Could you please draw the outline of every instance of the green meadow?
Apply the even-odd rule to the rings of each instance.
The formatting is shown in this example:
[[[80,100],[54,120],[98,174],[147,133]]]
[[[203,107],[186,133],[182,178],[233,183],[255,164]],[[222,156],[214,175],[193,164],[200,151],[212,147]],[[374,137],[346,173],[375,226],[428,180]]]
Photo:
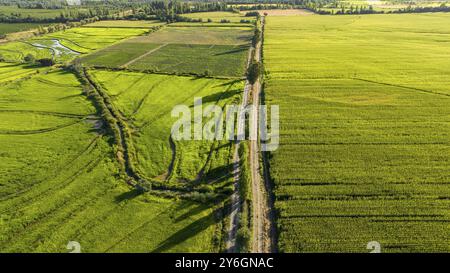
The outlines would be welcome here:
[[[122,20],[112,20],[110,21],[106,20],[102,20],[104,21],[99,21],[85,25],[82,27],[86,27],[107,28],[146,28],[146,29],[157,26],[163,25],[165,23],[158,21],[152,21],[138,20],[134,21]]]
[[[214,205],[162,197],[151,194],[142,194],[128,186],[120,174],[119,166],[109,144],[110,138],[105,132],[94,107],[83,92],[81,84],[73,74],[60,70],[55,70],[47,74],[37,75],[3,85],[0,94],[0,142],[2,146],[0,154],[0,209],[1,213],[0,230],[0,252],[67,252],[66,246],[69,241],[76,241],[81,244],[82,252],[216,252],[220,250],[220,222]],[[0,71],[7,68],[2,64]]]
[[[20,64],[29,53],[38,58],[53,58],[62,65],[79,57],[86,63],[99,63],[104,67],[119,67],[161,45],[132,39],[145,34],[149,31],[147,22],[130,22],[120,21],[115,24],[107,21],[92,25],[44,35],[35,38],[0,44],[1,57],[10,63],[0,62],[0,140],[2,147],[0,154],[0,252],[67,252],[66,246],[69,241],[79,241],[83,252],[218,252],[224,250],[224,205],[232,188],[232,144],[228,141],[175,141],[170,139],[171,126],[176,119],[170,116],[172,108],[180,103],[193,107],[194,97],[204,97],[204,105],[238,103],[244,83],[241,79],[219,79],[162,75],[120,71],[116,72],[92,69],[87,72],[104,90],[112,105],[123,115],[130,130],[130,138],[127,143],[131,145],[137,169],[156,189],[146,194],[130,186],[113,144],[114,140],[91,95],[87,93],[89,87],[68,68],[40,68],[34,65]],[[204,50],[217,47],[213,53],[226,53],[217,60],[240,64],[247,53],[247,45],[236,59],[228,50],[239,48],[251,39],[251,29],[217,30],[207,28],[205,39],[219,40],[218,45],[195,44]],[[200,71],[198,67],[186,67],[189,73]],[[237,76],[241,78],[244,72],[242,68]],[[174,28],[173,39],[179,33]],[[190,35],[200,35],[199,30]]]
[[[226,191],[232,181],[231,171],[232,145],[227,140],[219,141],[191,141],[185,140],[175,141],[172,148],[169,140],[172,126],[178,118],[170,116],[174,105],[185,105],[192,108],[194,104],[194,98],[203,97],[203,108],[207,109],[209,105],[220,105],[231,104],[238,101],[243,88],[243,81],[210,79],[178,76],[147,74],[132,72],[114,72],[98,70],[92,72],[93,76],[106,91],[111,98],[112,103],[123,113],[133,131],[133,142],[135,146],[138,169],[149,179],[155,180],[157,184],[179,188],[190,187],[196,189]]]
[[[190,13],[184,14],[181,16],[194,19],[202,19],[203,22],[205,22],[209,19],[214,23],[220,23],[222,19],[223,20],[228,20],[232,23],[238,23],[242,20],[248,20],[252,22],[256,21],[255,20],[255,17],[246,17],[244,14],[231,12],[222,12],[218,11],[220,12],[206,12]]]
[[[106,47],[125,39],[141,35],[149,30],[137,28],[73,28],[67,30],[49,34],[25,40],[0,44],[0,55],[6,60],[12,62],[24,62],[24,57],[29,54],[33,55],[36,59],[47,58],[52,58],[58,62],[71,61],[80,54],[86,54]],[[55,41],[59,42],[61,46],[55,45]]]
[[[38,28],[41,24],[33,23],[0,23],[0,36],[3,35],[15,32],[25,31],[27,30],[34,29]]]
[[[280,148],[271,154],[270,171],[275,186],[276,208],[278,213],[279,249],[284,252],[365,252],[368,241],[379,241],[383,252],[449,252],[450,148],[450,94],[447,76],[450,72],[450,23],[450,17],[447,13],[412,15],[323,16],[293,17],[267,17],[265,37],[264,58],[266,72],[265,103],[280,105]]]

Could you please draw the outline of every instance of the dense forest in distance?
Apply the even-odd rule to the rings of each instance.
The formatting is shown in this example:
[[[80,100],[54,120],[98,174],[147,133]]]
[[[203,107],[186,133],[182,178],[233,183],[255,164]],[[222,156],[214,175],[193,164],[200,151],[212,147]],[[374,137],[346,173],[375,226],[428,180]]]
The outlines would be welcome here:
[[[62,23],[85,20],[89,18],[104,19],[137,19],[141,20],[146,19],[158,19],[164,21],[176,21],[176,14],[181,14],[195,12],[220,11],[231,11],[254,10],[270,8],[273,9],[288,8],[306,8],[310,9],[319,8],[335,0],[319,0],[259,1],[228,1],[224,2],[214,1],[199,1],[193,2],[177,1],[143,0],[83,0],[80,5],[69,5],[67,1],[63,0],[33,0],[29,1],[19,0],[0,0],[0,22],[15,23]],[[36,11],[44,9],[51,11],[43,15]],[[243,5],[247,3],[254,3],[254,5]]]

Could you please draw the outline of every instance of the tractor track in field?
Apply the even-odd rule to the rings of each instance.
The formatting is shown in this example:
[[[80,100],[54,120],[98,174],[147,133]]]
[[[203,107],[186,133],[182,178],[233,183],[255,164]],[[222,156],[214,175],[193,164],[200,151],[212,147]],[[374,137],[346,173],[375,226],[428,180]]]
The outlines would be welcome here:
[[[97,146],[97,142],[100,136],[96,136],[89,144],[86,148],[85,148],[67,163],[57,169],[55,173],[41,180],[36,182],[32,187],[40,186],[42,182],[50,180],[54,180],[59,178],[61,176],[61,172],[65,169],[67,169],[77,161],[84,155],[93,151]],[[21,203],[20,199],[18,203],[14,203],[13,206],[15,209],[19,206],[23,206],[31,203],[32,201],[39,200],[40,197],[43,197],[66,186],[68,179],[66,180],[56,186],[45,189],[45,188],[40,192],[33,196],[26,196],[21,198],[25,200]],[[31,186],[22,190],[11,195],[5,196],[0,197],[0,201],[7,201],[17,197],[18,198],[29,192],[32,188]],[[11,209],[7,209],[5,210],[0,210],[0,213],[5,213]]]
[[[128,62],[121,66],[121,68],[125,68],[134,63],[147,56],[151,54],[168,45],[168,43],[166,43],[161,45],[156,48],[152,49],[144,54],[139,56],[136,58]]]

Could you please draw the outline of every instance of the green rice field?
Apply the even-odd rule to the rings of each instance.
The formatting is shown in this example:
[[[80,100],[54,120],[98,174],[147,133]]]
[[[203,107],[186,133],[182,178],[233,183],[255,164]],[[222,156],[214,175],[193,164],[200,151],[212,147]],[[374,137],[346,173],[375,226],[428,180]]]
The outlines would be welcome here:
[[[296,17],[267,17],[264,54],[266,73],[266,103],[280,105],[280,148],[271,154],[270,171],[275,185],[276,207],[278,213],[279,249],[284,252],[365,252],[369,241],[379,241],[383,252],[449,252],[450,215],[449,211],[450,189],[450,94],[447,77],[449,73],[450,41],[450,17],[446,14],[422,14],[417,15],[320,16]]]

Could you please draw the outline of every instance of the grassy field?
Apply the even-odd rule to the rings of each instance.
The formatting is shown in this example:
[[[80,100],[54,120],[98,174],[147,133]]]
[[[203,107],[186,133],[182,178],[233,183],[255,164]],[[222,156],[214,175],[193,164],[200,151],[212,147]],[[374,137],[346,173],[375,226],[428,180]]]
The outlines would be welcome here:
[[[23,61],[25,56],[31,53],[34,57],[38,59],[45,58],[51,58],[52,54],[51,50],[40,48],[34,47],[31,43],[21,42],[11,42],[0,44],[0,56],[7,61],[15,62],[19,62]]]
[[[217,234],[220,225],[213,205],[204,205],[185,200],[168,199],[148,194],[140,194],[126,185],[119,175],[119,167],[109,143],[110,139],[103,132],[94,108],[84,95],[81,85],[73,74],[58,70],[2,86],[0,94],[0,140],[2,144],[0,155],[0,209],[1,213],[0,230],[0,252],[67,252],[66,246],[69,241],[79,241],[83,252],[218,252]],[[7,69],[3,64],[0,71]]]
[[[209,19],[211,19],[213,23],[221,22],[222,19],[228,20],[232,23],[238,23],[242,20],[248,20],[252,22],[256,21],[255,20],[255,17],[246,17],[245,14],[229,12],[200,12],[196,13],[190,13],[182,14],[183,17],[186,17],[194,19],[202,19],[203,22],[205,22]]]
[[[227,28],[236,27],[240,28],[245,27],[252,27],[252,25],[247,23],[225,23],[209,22],[211,23],[205,22],[175,22],[170,24],[169,23],[168,27],[220,27]]]
[[[45,19],[52,19],[56,17],[59,17],[61,13],[66,13],[70,12],[70,9],[33,9],[19,8],[16,6],[0,6],[0,14],[7,15],[15,14],[19,14],[24,18],[30,17],[34,18]],[[77,8],[73,8],[74,11]],[[80,10],[82,9],[77,9]]]
[[[250,42],[253,35],[252,28],[248,27],[235,28],[233,27],[198,27],[194,28],[190,27],[168,27],[153,33],[151,35],[138,37],[132,40],[133,42],[140,43],[163,43],[186,44],[203,44],[226,45],[234,45],[247,44]]]
[[[151,27],[158,26],[164,24],[163,22],[157,21],[150,21],[138,20],[134,21],[126,20],[107,20],[103,21],[99,21],[89,24],[82,26],[85,27],[112,28],[145,28],[147,29]]]
[[[24,31],[32,29],[36,29],[41,24],[33,23],[0,23],[0,36],[3,35],[11,33],[16,32]]]
[[[137,28],[75,28],[67,30],[49,34],[34,38],[28,39],[24,41],[19,41],[0,44],[0,54],[8,61],[21,62],[27,54],[33,54],[37,59],[44,58],[50,58],[54,57],[57,61],[64,61],[71,60],[80,54],[85,54],[111,45],[121,40],[144,34],[148,30]],[[66,49],[54,44],[54,41],[58,41]]]
[[[112,68],[119,67],[151,50],[152,50],[161,45],[157,44],[138,44],[130,42],[124,42],[106,48],[102,50],[93,53],[83,58],[83,62],[88,65],[100,66],[108,68]]]
[[[63,45],[76,51],[84,52],[92,52],[90,51],[106,47],[121,40],[135,36],[142,35],[148,30],[137,28],[129,28],[125,29],[121,28],[74,28],[66,31],[50,34],[45,37],[51,38],[60,39]]]
[[[83,58],[84,62],[88,65],[102,67],[115,67],[126,66],[131,69],[140,71],[145,70],[170,73],[197,74],[228,77],[242,77],[245,73],[246,62],[251,35],[251,28],[178,28],[172,27],[163,29],[146,36],[141,36],[102,50]]]
[[[280,105],[280,148],[271,156],[271,175],[275,183],[276,207],[278,211],[279,249],[286,252],[368,252],[366,246],[369,241],[379,241],[383,252],[449,252],[450,148],[450,93],[447,76],[450,72],[450,47],[450,15],[440,14],[345,16],[267,17],[264,54],[267,73],[266,103]]]
[[[1,63],[0,61],[0,84],[8,82],[17,80],[30,75],[34,74],[38,72],[38,69],[33,69],[33,68],[26,65],[22,65],[6,63]]]
[[[205,188],[206,186],[221,190],[226,189],[231,184],[231,144],[227,141],[175,141],[175,158],[173,155],[169,140],[172,124],[178,119],[170,117],[173,106],[183,104],[192,107],[194,102],[194,97],[203,97],[203,107],[213,104],[223,105],[226,103],[230,104],[236,101],[243,89],[243,81],[208,79],[162,75],[146,74],[131,72],[113,72],[98,70],[92,72],[95,78],[107,91],[113,102],[124,115],[126,119],[132,122],[131,126],[135,132],[133,141],[137,149],[138,167],[146,177],[161,181],[162,184],[183,187]],[[168,168],[174,160],[173,171],[169,173]]]
[[[184,73],[203,74],[215,76],[232,77],[241,77],[245,75],[246,59],[248,55],[248,46],[209,45],[190,45],[170,44],[160,49],[153,53],[142,58],[127,67],[137,70],[153,70],[171,73]],[[200,58],[201,62],[197,62]]]

